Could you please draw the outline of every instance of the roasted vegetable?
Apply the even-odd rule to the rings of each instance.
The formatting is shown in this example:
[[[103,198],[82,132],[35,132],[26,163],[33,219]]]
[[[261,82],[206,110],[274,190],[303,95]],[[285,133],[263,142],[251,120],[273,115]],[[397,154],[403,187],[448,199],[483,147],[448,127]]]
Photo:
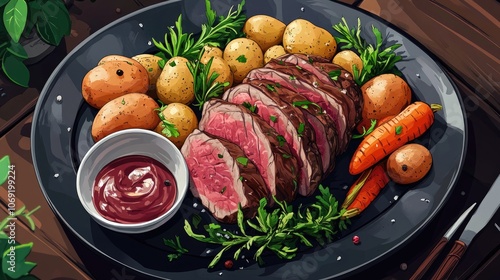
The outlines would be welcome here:
[[[156,127],[155,131],[165,136],[176,145],[176,147],[180,149],[188,135],[192,133],[194,129],[198,128],[198,120],[193,110],[188,106],[181,103],[172,103],[162,107],[158,110],[159,116],[161,120]]]
[[[173,57],[167,61],[157,81],[157,93],[158,97],[164,104],[177,103],[190,104],[194,99],[194,94],[193,77],[191,74],[187,65],[188,61],[186,58],[180,57]]]
[[[432,165],[432,156],[429,150],[425,147],[419,144],[412,143],[403,146],[399,148],[390,155],[387,161],[387,172],[390,178],[395,182],[401,184],[409,184],[414,183],[422,179],[429,172]]]
[[[163,58],[150,54],[140,54],[131,58],[141,64],[146,70],[148,74],[149,78],[149,90],[148,94],[154,98],[156,98],[156,84],[159,77],[162,71],[158,63]]]
[[[280,57],[281,56],[286,54],[286,52],[283,47],[284,46],[279,45],[275,45],[267,49],[267,51],[265,51],[264,58],[264,63],[267,63],[272,60],[271,59]]]
[[[304,19],[296,19],[287,25],[283,37],[283,47],[287,53],[298,53],[321,56],[331,61],[337,49],[337,44],[331,33],[324,29],[319,27]]]
[[[254,41],[250,39],[244,38],[239,38],[231,41],[226,47],[223,54],[224,60],[228,63],[230,68],[233,73],[233,79],[234,83],[240,83],[251,70],[257,68],[262,67],[264,64],[263,53],[261,49],[258,44]]]
[[[275,18],[265,15],[257,15],[249,18],[245,23],[243,30],[247,38],[252,40],[256,42],[264,52],[272,46],[276,45],[281,44],[286,26],[284,23]]]

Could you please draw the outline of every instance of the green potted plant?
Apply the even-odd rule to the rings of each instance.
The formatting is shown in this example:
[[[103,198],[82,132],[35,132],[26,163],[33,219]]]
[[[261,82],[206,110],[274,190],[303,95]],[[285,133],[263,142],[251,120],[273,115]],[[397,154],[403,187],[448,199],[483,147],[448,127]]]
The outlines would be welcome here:
[[[2,24],[0,24],[0,59],[3,72],[11,81],[23,87],[27,87],[30,77],[30,73],[24,62],[28,57],[27,53],[20,42],[21,37],[28,38],[34,31],[45,43],[55,46],[59,45],[63,37],[70,34],[71,26],[71,22],[68,11],[63,0],[0,0],[0,13],[2,16]]]

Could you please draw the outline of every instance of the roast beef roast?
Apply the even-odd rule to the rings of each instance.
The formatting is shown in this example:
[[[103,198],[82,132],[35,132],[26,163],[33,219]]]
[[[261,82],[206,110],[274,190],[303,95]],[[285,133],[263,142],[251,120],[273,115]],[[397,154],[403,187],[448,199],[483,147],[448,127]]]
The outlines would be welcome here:
[[[269,85],[254,85],[246,83],[237,86],[225,92],[222,99],[235,104],[244,104],[249,107],[280,134],[284,137],[291,149],[292,155],[297,158],[299,170],[299,194],[306,196],[312,194],[318,186],[323,174],[321,159],[315,142],[314,133],[302,112],[298,109],[282,101],[276,93],[275,86]]]
[[[297,54],[286,54],[269,62],[264,67],[251,70],[241,84],[227,90],[221,98],[212,98],[204,104],[199,126],[187,139],[181,150],[187,162],[191,178],[190,189],[194,196],[199,197],[204,206],[221,222],[235,223],[239,203],[246,218],[251,218],[255,216],[261,198],[267,198],[271,208],[274,203],[273,197],[280,201],[292,202],[298,193],[303,196],[310,196],[315,192],[321,180],[331,173],[335,167],[335,157],[345,151],[352,136],[352,132],[360,120],[363,104],[361,92],[348,71],[320,57]]]
[[[246,156],[239,146],[226,140],[214,137],[196,129],[187,139],[181,150],[182,154],[186,159],[187,164],[190,175],[190,189],[194,196],[200,198],[202,203],[213,215],[218,221],[229,223],[235,223],[237,218],[238,204],[240,204],[245,217],[248,218],[253,218],[259,205],[259,200],[264,197],[270,198],[270,194],[266,186],[262,177],[254,164],[251,162],[244,164],[235,159]]]
[[[256,114],[252,113],[242,105],[235,104],[224,101],[220,99],[212,99],[204,104],[203,108],[202,117],[199,123],[199,129],[206,132],[224,139],[236,144],[244,151],[246,158],[254,163],[261,174],[271,194],[279,200],[290,202],[295,198],[298,187],[298,168],[297,160],[292,154],[288,145],[283,136],[278,134],[275,129],[270,126]]]

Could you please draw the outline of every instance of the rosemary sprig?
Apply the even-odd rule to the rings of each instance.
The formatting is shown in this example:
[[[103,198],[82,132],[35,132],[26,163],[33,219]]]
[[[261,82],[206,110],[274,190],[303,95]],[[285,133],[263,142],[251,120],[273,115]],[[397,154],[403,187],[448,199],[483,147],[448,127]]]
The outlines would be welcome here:
[[[372,31],[376,40],[375,46],[366,42],[360,35],[361,33],[361,23],[359,17],[358,20],[357,27],[350,29],[344,17],[341,22],[332,27],[341,35],[335,37],[338,43],[342,43],[341,49],[355,49],[362,61],[363,67],[361,71],[355,66],[353,66],[353,76],[355,81],[358,85],[362,85],[375,76],[386,73],[394,73],[399,75],[401,74],[395,65],[398,61],[403,60],[401,56],[396,54],[395,50],[399,48],[402,44],[394,44],[383,49],[381,49],[384,42],[381,32],[376,27],[372,26]]]
[[[210,0],[205,0],[207,22],[202,25],[201,33],[196,41],[191,34],[184,33],[182,27],[182,15],[179,16],[175,24],[175,29],[170,27],[164,37],[164,43],[156,41],[154,38],[152,40],[155,46],[163,53],[166,60],[172,57],[179,56],[184,57],[189,60],[195,60],[205,45],[209,45],[219,47],[225,47],[226,44],[233,39],[242,36],[242,29],[246,19],[246,15],[241,13],[245,4],[245,0],[240,3],[235,12],[232,6],[226,16],[221,16],[217,17],[216,11],[212,10]]]
[[[224,253],[235,246],[239,246],[233,256],[236,261],[242,251],[258,248],[253,258],[263,265],[262,254],[267,249],[283,259],[292,259],[296,256],[300,243],[312,248],[312,240],[316,240],[323,246],[327,242],[332,242],[335,234],[340,230],[346,229],[346,223],[350,223],[348,219],[342,220],[341,218],[346,210],[338,210],[338,202],[327,187],[319,185],[320,195],[316,196],[316,202],[307,208],[295,210],[285,202],[280,202],[274,199],[279,207],[270,212],[265,209],[267,202],[266,198],[260,199],[260,205],[257,211],[257,215],[253,220],[245,219],[240,205],[237,214],[237,223],[241,234],[237,234],[227,231],[223,231],[220,225],[215,222],[204,226],[208,236],[194,233],[189,222],[185,220],[184,230],[191,237],[202,242],[222,245],[223,247],[209,264],[209,268],[214,267],[220,260]],[[257,234],[252,235],[250,231]]]

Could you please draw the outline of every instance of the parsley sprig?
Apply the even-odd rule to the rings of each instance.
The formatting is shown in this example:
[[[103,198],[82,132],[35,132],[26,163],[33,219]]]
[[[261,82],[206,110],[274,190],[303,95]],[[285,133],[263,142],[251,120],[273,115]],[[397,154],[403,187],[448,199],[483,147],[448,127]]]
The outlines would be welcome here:
[[[375,76],[386,73],[391,73],[400,74],[395,65],[398,61],[402,60],[402,56],[396,54],[395,50],[399,48],[402,44],[394,44],[383,49],[382,46],[384,43],[381,32],[376,27],[372,26],[372,31],[375,37],[376,41],[375,45],[369,44],[360,36],[361,32],[361,23],[359,17],[358,20],[357,27],[350,29],[344,17],[341,22],[332,27],[341,35],[335,37],[338,43],[343,43],[340,49],[352,49],[356,50],[362,60],[363,66],[361,72],[354,64],[353,69],[353,74],[355,82],[359,85],[362,85]]]
[[[176,251],[176,253],[172,253],[167,256],[170,262],[171,261],[175,259],[176,259],[182,255],[189,252],[187,249],[183,248],[180,242],[179,236],[176,235],[175,237],[175,241],[171,239],[163,239],[165,245]]]
[[[174,124],[173,124],[164,117],[163,113],[164,109],[169,105],[164,104],[159,101],[160,102],[162,106],[159,108],[155,109],[161,121],[161,124],[163,128],[162,133],[163,134],[168,137],[178,137],[180,134],[178,130],[175,126]]]
[[[154,44],[164,55],[166,60],[172,57],[179,56],[184,57],[189,60],[195,60],[205,45],[209,45],[219,47],[223,47],[231,40],[238,37],[242,37],[242,29],[246,19],[246,15],[241,12],[245,4],[245,0],[240,3],[235,11],[232,6],[226,16],[221,16],[217,17],[216,11],[212,10],[210,0],[205,0],[207,22],[203,24],[201,32],[197,40],[193,39],[193,34],[184,33],[182,27],[182,15],[179,16],[175,24],[175,29],[170,27],[164,37],[164,43],[156,41],[154,38],[152,40]]]
[[[190,61],[186,64],[189,70],[193,77],[194,93],[197,103],[192,105],[198,106],[200,110],[204,103],[210,99],[216,97],[220,96],[221,93],[223,93],[225,87],[229,86],[229,82],[220,83],[215,81],[220,74],[215,72],[210,73],[211,66],[213,61],[213,57],[210,58],[208,62],[204,64],[200,62],[202,56],[204,52],[204,49],[202,49],[197,60],[193,62],[194,61]]]
[[[223,254],[230,249],[239,246],[233,256],[236,261],[243,250],[257,249],[253,258],[263,265],[262,254],[267,249],[283,259],[292,259],[296,256],[300,243],[312,248],[314,239],[322,245],[326,242],[332,242],[336,233],[347,228],[348,219],[341,219],[345,209],[338,211],[338,202],[327,187],[319,185],[320,195],[316,196],[316,202],[308,207],[295,210],[285,202],[280,202],[274,199],[279,207],[271,211],[265,209],[267,202],[266,198],[261,199],[255,219],[245,219],[240,205],[237,214],[237,224],[241,234],[235,234],[229,231],[223,231],[220,225],[215,223],[207,224],[204,228],[208,235],[194,233],[189,222],[185,220],[184,230],[191,237],[202,242],[222,245],[223,247],[209,264],[209,268],[214,267],[220,260]]]

